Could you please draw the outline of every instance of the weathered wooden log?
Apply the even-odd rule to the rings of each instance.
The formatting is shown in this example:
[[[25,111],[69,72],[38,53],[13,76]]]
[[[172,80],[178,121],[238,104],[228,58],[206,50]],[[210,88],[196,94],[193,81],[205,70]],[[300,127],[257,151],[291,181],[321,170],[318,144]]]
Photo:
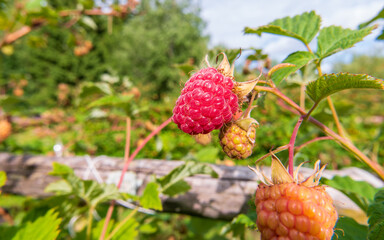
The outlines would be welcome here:
[[[246,167],[240,166],[234,166],[212,165],[213,169],[218,173],[219,177],[215,179],[205,175],[198,175],[185,179],[191,186],[191,190],[184,194],[174,197],[162,196],[164,211],[182,213],[218,219],[231,219],[238,214],[246,212],[249,207],[248,202],[253,196],[258,184],[256,175]],[[7,153],[0,153],[0,169],[7,172],[8,179],[6,185],[2,188],[3,192],[38,197],[49,196],[43,189],[51,182],[58,179],[47,174],[52,170],[52,162],[58,162],[72,167],[78,176],[85,179],[93,179],[116,184],[120,176],[123,165],[123,159],[103,156],[92,158],[87,156],[63,157],[31,156],[18,156]],[[168,173],[174,168],[182,164],[182,161],[173,161],[146,159],[140,159],[132,162],[125,176],[121,190],[133,194],[141,194],[146,184],[153,175],[162,176]],[[377,187],[383,187],[384,183],[374,176],[358,168],[351,168],[340,171],[324,171],[324,177],[331,178],[335,175],[346,175],[352,172],[351,178],[367,181]],[[336,201],[336,206],[339,202],[339,208],[357,208],[350,200],[338,192],[330,190],[330,194]],[[312,170],[304,168],[302,170],[303,175],[309,174]],[[262,169],[268,174],[269,168]]]

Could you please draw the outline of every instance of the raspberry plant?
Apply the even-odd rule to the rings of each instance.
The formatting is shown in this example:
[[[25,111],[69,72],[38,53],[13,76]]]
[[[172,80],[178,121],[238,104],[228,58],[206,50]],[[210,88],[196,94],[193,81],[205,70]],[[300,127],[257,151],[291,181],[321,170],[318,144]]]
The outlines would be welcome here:
[[[258,127],[263,128],[251,116],[251,110],[258,111],[256,105],[261,103],[265,94],[273,94],[293,113],[298,115],[297,124],[293,127],[291,140],[286,145],[278,147],[256,161],[257,163],[272,155],[272,181],[258,169],[254,170],[262,181],[255,193],[255,206],[258,216],[256,223],[263,239],[329,239],[333,238],[346,239],[381,239],[383,230],[383,191],[378,192],[369,185],[346,178],[322,179],[323,183],[342,191],[369,215],[369,228],[358,224],[349,218],[339,218],[335,228],[338,216],[330,198],[325,191],[325,187],[319,185],[321,174],[325,167],[316,162],[314,174],[302,180],[294,168],[295,143],[301,123],[310,122],[327,136],[313,139],[308,139],[308,143],[326,138],[334,140],[374,171],[379,176],[384,180],[384,170],[379,164],[368,157],[347,138],[330,96],[343,90],[355,88],[384,89],[383,80],[364,74],[353,74],[345,72],[333,74],[323,74],[321,64],[324,59],[338,52],[352,47],[370,33],[376,26],[354,30],[333,26],[321,28],[321,18],[314,12],[309,12],[296,16],[279,19],[261,27],[253,28],[248,27],[243,31],[247,34],[258,34],[269,33],[293,38],[303,43],[308,51],[298,51],[291,54],[281,63],[271,68],[266,56],[258,52],[247,60],[263,59],[265,68],[260,70],[261,76],[246,82],[235,81],[234,67],[229,64],[236,57],[228,57],[223,53],[223,60],[216,68],[209,65],[195,73],[185,85],[175,105],[173,116],[158,127],[129,155],[130,125],[132,108],[136,107],[131,101],[133,96],[113,95],[106,94],[99,99],[86,104],[88,108],[98,107],[123,108],[127,116],[127,137],[125,163],[117,186],[101,184],[76,177],[72,169],[55,163],[51,174],[62,179],[48,186],[47,191],[55,192],[55,196],[46,200],[46,204],[55,204],[56,209],[49,211],[42,217],[7,231],[7,236],[13,239],[53,239],[59,236],[60,225],[68,224],[74,213],[82,219],[86,219],[86,226],[81,234],[86,239],[136,238],[138,223],[135,218],[139,207],[162,211],[162,205],[159,194],[173,196],[184,193],[191,188],[184,178],[197,174],[207,174],[217,178],[216,173],[207,165],[195,162],[187,162],[163,177],[155,177],[147,185],[141,196],[129,196],[118,192],[130,163],[149,140],[172,121],[185,133],[196,136],[219,130],[220,143],[224,151],[229,157],[239,159],[248,159],[257,146],[256,132]],[[302,87],[300,106],[280,91],[281,82],[290,78],[293,73],[311,70],[311,66],[315,66],[316,79],[309,82],[299,82]],[[323,100],[326,100],[332,113],[336,127],[335,131],[311,116]],[[116,200],[133,200],[138,206],[119,222],[114,222],[112,215]],[[224,234],[232,232],[233,236],[241,236],[235,226],[242,225],[251,227],[255,224],[245,215],[241,214],[222,230]],[[104,219],[95,225],[93,214],[99,205],[106,202],[111,204]],[[287,149],[289,153],[288,172],[274,154]],[[309,110],[305,110],[305,94],[314,102]],[[310,46],[317,35],[317,48],[314,52]],[[4,173],[0,172],[0,187],[6,178]],[[41,226],[50,226],[43,230]]]
[[[337,142],[353,154],[356,158],[369,166],[380,178],[384,179],[384,168],[372,160],[356,147],[346,136],[333,103],[331,95],[346,89],[361,88],[384,90],[384,81],[365,74],[353,74],[346,72],[342,72],[334,74],[323,74],[321,64],[324,59],[338,52],[352,47],[370,33],[376,26],[366,27],[358,30],[346,29],[336,26],[321,27],[321,18],[314,11],[295,16],[278,19],[266,25],[255,28],[246,27],[244,31],[247,34],[256,34],[260,36],[264,33],[270,33],[293,38],[303,43],[308,51],[298,51],[291,54],[281,63],[269,69],[265,73],[260,69],[263,76],[256,78],[257,83],[252,90],[251,98],[244,102],[248,104],[246,112],[251,112],[253,101],[266,92],[274,95],[287,104],[292,112],[300,116],[293,130],[290,142],[286,145],[280,147],[259,159],[257,163],[265,158],[276,153],[283,150],[289,150],[288,173],[278,160],[272,160],[272,181],[267,179],[263,174],[256,170],[259,176],[272,186],[261,184],[256,193],[257,223],[262,239],[331,239],[338,216],[330,198],[325,192],[324,187],[318,186],[323,166],[320,171],[319,162],[314,174],[304,181],[299,181],[296,173],[294,178],[294,158],[295,140],[302,122],[310,122],[326,134],[327,138]],[[251,155],[241,139],[242,133],[235,130],[236,123],[233,117],[230,122],[225,123],[220,132],[220,142],[225,153],[232,158],[243,158]],[[280,91],[278,87],[282,81],[297,71],[304,71],[314,64],[318,77],[310,82],[301,82],[301,106]],[[336,132],[311,116],[319,104],[325,98],[332,112],[334,122],[337,128]],[[305,99],[304,90],[306,95],[313,101],[312,107],[307,111],[303,103]],[[383,228],[375,221],[374,237],[378,235]],[[309,45],[317,35],[317,51],[313,51]],[[342,239],[351,235],[342,233],[337,236]],[[340,227],[348,221],[342,218],[339,223]],[[290,194],[287,188],[294,189],[295,194]],[[351,198],[356,202],[361,204],[361,199]],[[239,104],[243,103],[243,98],[239,97]],[[309,139],[309,141],[317,141],[321,138]],[[318,217],[315,212],[319,213]]]

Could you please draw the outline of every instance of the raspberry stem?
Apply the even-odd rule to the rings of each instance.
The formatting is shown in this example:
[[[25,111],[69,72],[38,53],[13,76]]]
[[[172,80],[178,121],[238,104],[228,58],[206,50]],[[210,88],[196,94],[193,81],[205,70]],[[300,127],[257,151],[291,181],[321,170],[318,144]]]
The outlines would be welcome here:
[[[373,161],[363,153],[349,140],[342,137],[314,118],[309,116],[308,121],[312,123],[326,134],[331,137],[352,153],[354,154],[357,159],[362,161],[366,164],[382,179],[384,179],[384,171],[383,167],[378,164],[379,163]],[[263,86],[255,86],[254,90],[259,91],[269,92],[275,95],[284,101],[296,111],[291,110],[293,113],[303,115],[307,114],[305,110],[304,110],[288,97],[282,93],[276,88],[267,87]]]
[[[284,145],[277,148],[264,155],[255,161],[256,166],[260,161],[261,161],[272,155],[288,149],[289,148],[289,144],[285,145]],[[319,137],[312,139],[307,142],[306,142],[301,145],[297,146],[294,148],[296,151],[300,151],[300,149],[314,142],[324,140],[333,140],[333,138],[328,136],[322,136],[324,137]]]
[[[131,119],[128,117],[126,121],[127,122],[126,137],[125,153],[124,158],[124,164],[119,181],[116,188],[120,188],[126,172],[129,166],[129,165],[136,156],[140,151],[147,143],[150,139],[158,133],[173,120],[170,118],[165,121],[148,135],[144,140],[141,145],[137,147],[131,156],[129,156],[131,125]],[[115,201],[111,201],[111,203],[109,207],[103,229],[99,239],[104,240],[107,228],[112,214],[114,209],[115,203]],[[111,233],[108,237],[109,240],[113,234]],[[134,211],[134,212],[137,211],[137,207]]]
[[[289,163],[288,161],[289,166],[288,171],[289,169],[289,173],[293,178],[293,170],[294,166],[293,162],[294,158],[294,148],[295,142],[299,128],[301,125],[303,121],[304,117],[304,115],[301,115],[297,123],[296,124],[292,133],[291,139],[290,139],[288,151],[289,151]]]
[[[131,119],[132,118],[128,117],[126,119],[126,136],[125,149],[124,158],[125,164],[129,159],[130,140],[131,138]],[[102,232],[99,239],[102,240],[104,240],[105,236],[114,208],[115,204],[115,200],[112,200],[109,207],[106,215],[106,219],[103,227]]]
[[[249,117],[250,113],[253,108],[253,106],[252,106],[255,99],[255,96],[256,98],[258,92],[257,91],[253,91],[252,95],[247,108],[243,114],[244,119],[245,118]]]
[[[338,115],[335,108],[332,100],[330,96],[328,96],[327,99],[328,104],[331,110],[333,118],[337,128],[338,132],[341,137],[345,138],[344,132],[341,124],[339,120]],[[317,61],[316,66],[318,72],[318,76],[320,77],[324,74],[322,74],[321,65],[321,60],[319,61]],[[308,51],[309,52],[313,54],[313,52],[309,45],[307,44],[305,44]]]
[[[128,167],[131,162],[145,145],[146,145],[149,140],[158,133],[166,126],[172,121],[172,118],[169,118],[148,135],[144,140],[141,145],[137,147],[133,153],[125,163],[122,170],[119,182],[118,181],[117,187],[120,188],[126,171],[127,171]]]

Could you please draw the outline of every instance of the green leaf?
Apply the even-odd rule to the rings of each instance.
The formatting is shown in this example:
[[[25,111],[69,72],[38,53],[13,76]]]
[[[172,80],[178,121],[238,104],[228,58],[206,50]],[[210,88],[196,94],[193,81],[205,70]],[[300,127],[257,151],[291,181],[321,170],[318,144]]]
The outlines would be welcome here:
[[[172,197],[173,196],[180,194],[182,194],[190,190],[191,188],[189,184],[183,180],[180,180],[176,182],[169,187],[164,190],[163,189],[163,194],[165,194]]]
[[[301,86],[306,85],[310,82],[318,78],[318,76],[316,72],[316,63],[314,63],[313,61],[309,63],[301,68],[300,71],[297,72],[291,75],[286,78],[286,82],[289,84],[296,84]]]
[[[0,226],[0,233],[1,239],[11,239],[15,236],[18,231],[20,227],[14,226],[8,226],[4,224],[3,224],[1,225]]]
[[[334,240],[358,240],[367,239],[368,226],[362,225],[358,223],[353,219],[348,217],[339,217],[338,221],[335,227],[335,233],[332,238]]]
[[[144,191],[142,196],[140,198],[140,202],[141,206],[145,208],[149,208],[162,211],[161,210],[163,209],[161,200],[159,196],[159,188],[160,186],[155,182],[152,182],[148,183]]]
[[[362,23],[358,26],[359,29],[364,28],[373,22],[381,18],[384,18],[384,7],[376,16],[366,22]]]
[[[82,16],[81,20],[83,24],[84,23],[87,26],[91,28],[92,30],[96,30],[97,29],[97,25],[93,19],[91,17],[87,16]]]
[[[256,28],[252,28],[246,27],[244,31],[246,33],[254,33],[259,35],[260,37],[262,33],[269,33],[274,34],[281,35],[294,38],[299,40],[305,44],[309,44],[318,32],[320,28],[321,21],[321,17],[317,15],[314,11],[306,12],[300,15],[297,15],[293,17],[287,17],[280,19],[275,20],[267,25]]]
[[[182,165],[173,169],[170,173],[165,176],[161,178],[157,179],[157,181],[161,187],[161,190],[164,194],[169,188],[173,187],[171,192],[173,195],[177,194],[174,189],[180,189],[183,193],[185,189],[185,184],[178,181],[185,179],[184,178],[192,176],[198,174],[208,174],[217,179],[218,175],[209,165],[202,163],[191,161],[187,161]]]
[[[226,55],[229,62],[230,63],[232,64],[239,55],[241,53],[241,49],[225,49],[224,51]]]
[[[241,49],[237,48],[235,49],[231,49],[219,47],[212,49],[208,52],[208,57],[214,61],[214,62],[209,63],[213,66],[218,63],[223,59],[223,55],[222,57],[221,53],[225,53],[226,57],[227,55],[228,62],[232,64],[239,55],[241,53]],[[205,58],[204,61],[205,63]]]
[[[195,156],[197,161],[204,162],[215,162],[218,157],[219,149],[216,147],[205,147],[203,148],[197,152]]]
[[[19,112],[25,109],[25,102],[21,99],[23,98],[13,96],[5,95],[4,95],[0,97],[0,105],[3,110],[4,111],[8,113],[17,112]]]
[[[332,179],[328,179],[324,178],[321,180],[323,183],[340,191],[350,198],[353,201],[363,210],[366,212],[370,203],[372,202],[375,194],[377,190],[373,186],[368,183],[364,181],[354,181],[351,177],[347,176],[336,176]]]
[[[7,178],[6,173],[4,171],[0,171],[0,187],[4,186],[6,182]]]
[[[103,230],[105,221],[106,219],[104,218],[97,222],[96,227],[92,228],[92,239],[97,240],[98,240]],[[108,235],[112,230],[112,228],[114,224],[114,220],[112,219],[111,218],[107,228],[105,237],[106,236],[108,236]]]
[[[68,194],[72,192],[73,190],[71,186],[67,181],[62,179],[62,180],[57,181],[49,184],[47,186],[44,190],[46,192],[55,192],[61,194]]]
[[[358,30],[345,29],[341,27],[337,26],[329,26],[321,29],[318,37],[318,43],[316,55],[321,59],[322,59],[342,50],[353,47],[357,43],[363,40],[364,37],[370,34],[375,27],[369,27]]]
[[[348,89],[359,88],[379,89],[384,90],[384,81],[381,79],[377,79],[371,76],[364,74],[337,73],[339,74],[325,74],[316,80],[309,83],[306,88],[306,92],[311,99],[315,102],[318,102],[330,95],[337,92]]]
[[[25,202],[29,200],[29,197],[20,195],[14,195],[9,194],[5,195],[2,195],[0,198],[0,207],[7,208],[12,208],[14,209],[19,208],[19,209],[23,207],[25,203]]]
[[[59,226],[61,222],[61,218],[58,218],[58,213],[55,213],[52,209],[46,213],[46,215],[38,218],[33,222],[28,222],[25,226],[20,229],[12,239],[13,240],[28,240],[32,239],[37,240],[48,240],[52,239],[52,240],[56,239],[59,233]]]
[[[244,239],[245,230],[249,228],[256,229],[257,227],[254,221],[246,215],[244,214],[239,214],[239,215],[235,217],[232,221],[224,226],[221,230],[221,234],[223,235],[228,234],[232,232],[233,237],[237,237],[240,239]]]
[[[87,82],[83,83],[80,89],[79,97],[83,100],[92,96],[97,95],[108,95],[112,94],[113,91],[108,83],[101,82],[95,83],[90,82]]]
[[[112,239],[121,240],[119,239],[129,240],[135,240],[138,234],[137,227],[138,229],[139,224],[134,218],[130,218],[116,233],[112,238]],[[117,222],[116,225],[120,223],[118,222]]]
[[[373,229],[369,231],[368,235],[368,239],[371,240],[373,240],[382,239],[384,235],[384,221],[379,222],[381,223],[376,224],[374,228]]]
[[[248,55],[247,60],[254,61],[259,60],[263,60],[267,58],[268,56],[268,54],[264,54],[262,51],[262,49],[251,48],[248,50],[252,50],[255,52],[252,54]]]
[[[133,96],[134,95],[107,95],[109,96],[100,97],[102,98],[96,100],[92,102],[88,105],[88,108],[97,107],[105,107],[118,106],[122,106],[126,105],[132,100]]]
[[[123,197],[119,192],[119,190],[116,185],[112,184],[100,184],[95,181],[91,181],[91,185],[93,185],[87,190],[85,195],[90,201],[91,205],[95,206],[99,204],[99,203],[106,202],[110,200],[118,200],[123,199]]]
[[[191,217],[189,221],[187,222],[186,227],[187,228],[189,233],[187,234],[191,237],[186,238],[189,239],[196,239],[200,240],[207,239],[222,240],[226,240],[229,238],[223,238],[225,237],[219,235],[217,230],[222,226],[224,222],[217,219],[213,219],[196,217]]]
[[[42,6],[41,4],[42,0],[29,0],[25,5],[25,9],[28,11],[38,11],[40,10]]]
[[[374,200],[374,204],[373,202],[368,208],[367,214],[369,218],[368,222],[369,226],[369,230],[368,239],[381,239],[384,233],[384,190],[381,190],[376,193]]]
[[[63,179],[48,185],[45,191],[49,191],[54,192],[57,194],[66,195],[72,195],[84,200],[90,205],[95,206],[100,203],[112,200],[120,199],[124,199],[115,185],[111,184],[99,184],[98,182],[90,180],[83,180],[78,177],[74,174],[73,169],[65,165],[55,162],[53,164],[53,170],[48,174],[62,177]]]
[[[180,64],[175,64],[173,65],[174,67],[179,69],[184,75],[189,76],[192,71],[195,70],[196,67],[193,64],[189,63],[184,63]]]
[[[379,40],[384,40],[384,27],[382,31],[380,34],[376,39]]]
[[[295,72],[315,59],[315,56],[311,53],[303,51],[299,51],[291,54],[282,62],[285,63],[290,63],[295,65],[295,67],[286,67],[276,70],[272,75],[272,79],[275,83],[277,85],[285,78],[291,74]]]
[[[73,169],[66,165],[58,163],[59,162],[53,162],[53,169],[50,173],[49,171],[49,175],[58,176],[62,176],[72,174],[74,174]]]

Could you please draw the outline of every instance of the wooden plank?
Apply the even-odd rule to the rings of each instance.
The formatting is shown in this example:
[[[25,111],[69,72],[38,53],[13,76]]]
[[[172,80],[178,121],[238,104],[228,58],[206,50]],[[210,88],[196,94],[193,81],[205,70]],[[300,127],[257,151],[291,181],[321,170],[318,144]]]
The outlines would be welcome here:
[[[257,187],[256,176],[247,167],[232,167],[216,165],[211,165],[220,176],[216,179],[209,176],[199,175],[187,178],[186,180],[192,187],[189,192],[181,196],[173,197],[162,196],[164,211],[171,212],[176,212],[218,219],[231,219],[238,214],[247,210],[247,202],[253,195]],[[72,167],[77,175],[85,179],[96,179],[95,175],[91,173],[85,157],[76,156],[72,157],[25,156],[18,156],[7,153],[0,153],[0,169],[7,172],[8,180],[6,184],[3,188],[4,192],[31,196],[36,197],[44,197],[50,195],[44,192],[44,188],[51,182],[57,178],[47,175],[52,168],[52,162],[58,162]],[[146,159],[140,159],[132,162],[127,172],[121,190],[133,194],[141,194],[147,182],[150,181],[153,175],[162,176],[168,173],[174,168],[182,164],[182,161],[173,161]],[[104,182],[116,184],[120,176],[123,165],[123,158],[102,157],[87,159],[93,162],[101,178]]]
[[[231,219],[240,213],[245,213],[249,208],[248,202],[253,196],[258,184],[256,175],[245,166],[235,166],[211,165],[220,177],[215,179],[205,175],[198,175],[185,179],[191,186],[191,190],[184,194],[176,197],[161,196],[163,203],[164,211],[181,213],[217,219]],[[55,177],[47,175],[51,170],[53,162],[58,162],[72,167],[77,175],[84,179],[93,179],[116,184],[120,177],[121,170],[123,166],[123,159],[104,156],[92,158],[87,156],[61,157],[33,156],[19,156],[7,153],[0,153],[0,169],[7,172],[8,180],[2,190],[6,193],[11,193],[39,197],[45,197],[49,195],[43,191],[49,182],[56,181]],[[168,173],[174,168],[182,164],[182,161],[173,161],[149,159],[140,159],[132,162],[125,176],[121,190],[133,194],[141,194],[147,182],[151,180],[153,175],[162,176]],[[324,177],[331,178],[335,175],[349,175],[355,179],[367,181],[377,187],[383,187],[384,183],[376,177],[363,170],[356,168],[351,168],[340,171],[325,170]],[[357,209],[355,205],[347,198],[333,189],[329,189],[329,192],[334,199],[339,208],[348,208]],[[311,169],[303,168],[301,172],[304,176],[311,173]],[[97,173],[93,174],[87,161],[93,163]],[[270,169],[266,167],[262,169],[269,176]]]

